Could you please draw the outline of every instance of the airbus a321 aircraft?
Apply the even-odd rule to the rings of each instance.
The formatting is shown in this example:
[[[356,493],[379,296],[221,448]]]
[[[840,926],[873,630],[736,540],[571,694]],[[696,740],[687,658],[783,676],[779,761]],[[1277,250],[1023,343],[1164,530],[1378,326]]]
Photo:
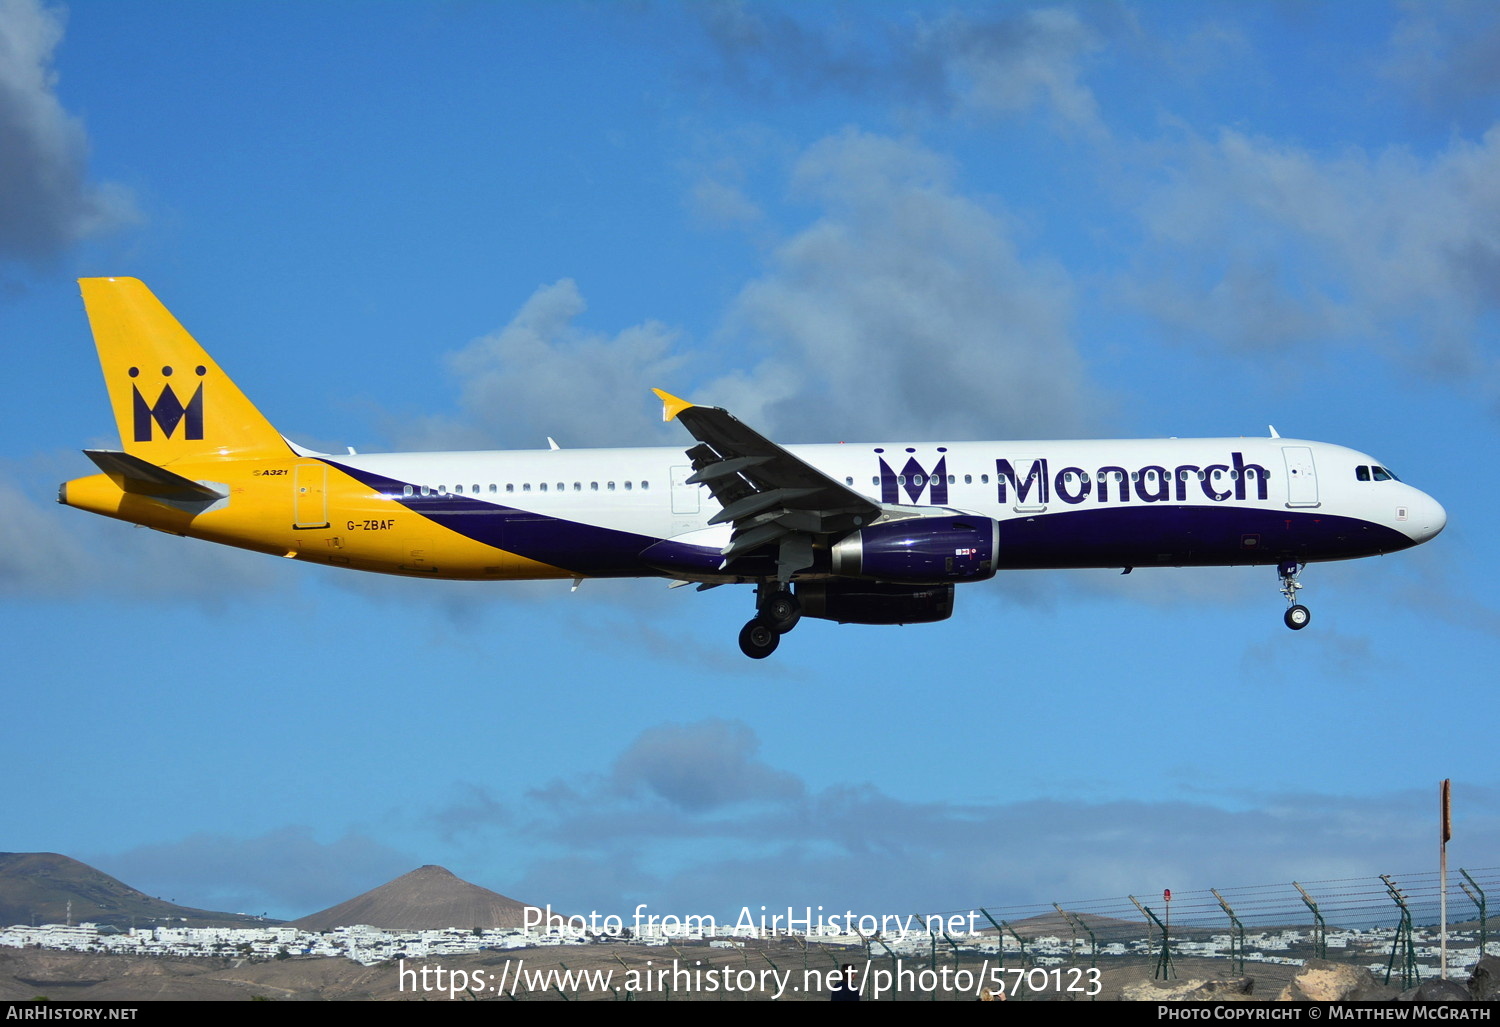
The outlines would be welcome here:
[[[414,577],[483,580],[652,576],[705,588],[738,583],[755,585],[755,615],[740,632],[740,647],[750,658],[766,658],[802,616],[863,624],[912,624],[949,618],[957,584],[985,580],[1002,570],[1262,565],[1276,567],[1290,629],[1304,628],[1311,615],[1298,601],[1299,573],[1308,563],[1387,554],[1423,543],[1446,526],[1443,506],[1367,455],[1340,446],[1279,437],[1258,438],[849,444],[782,447],[721,409],[698,406],[658,390],[667,420],[677,420],[697,442],[685,451],[655,448],[331,455],[309,451],[282,437],[140,280],[95,277],[80,282],[124,450],[84,450],[103,473],[62,484],[60,503],[164,531],[318,564]]]

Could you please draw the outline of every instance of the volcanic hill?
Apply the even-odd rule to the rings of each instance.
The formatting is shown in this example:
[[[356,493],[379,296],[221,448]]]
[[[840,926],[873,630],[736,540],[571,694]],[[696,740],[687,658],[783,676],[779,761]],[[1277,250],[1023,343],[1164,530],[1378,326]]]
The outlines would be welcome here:
[[[329,931],[337,927],[363,924],[387,930],[425,930],[449,928],[518,928],[524,925],[526,904],[462,880],[443,867],[427,865],[337,905],[291,922],[290,926],[316,932]]]
[[[69,914],[67,903],[72,902],[71,917],[74,924],[89,922],[121,928],[157,926],[192,927],[219,926],[240,928],[281,922],[242,914],[207,911],[178,905],[147,895],[102,872],[75,859],[55,853],[0,853],[0,925],[65,923]]]

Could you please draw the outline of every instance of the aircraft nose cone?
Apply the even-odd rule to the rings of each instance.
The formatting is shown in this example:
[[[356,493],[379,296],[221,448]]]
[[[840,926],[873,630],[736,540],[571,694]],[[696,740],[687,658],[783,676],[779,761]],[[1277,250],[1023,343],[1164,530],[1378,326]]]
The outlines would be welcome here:
[[[1447,522],[1447,514],[1443,506],[1433,498],[1421,493],[1420,498],[1412,504],[1410,519],[1410,528],[1413,538],[1418,542],[1424,542],[1434,537],[1443,530]]]

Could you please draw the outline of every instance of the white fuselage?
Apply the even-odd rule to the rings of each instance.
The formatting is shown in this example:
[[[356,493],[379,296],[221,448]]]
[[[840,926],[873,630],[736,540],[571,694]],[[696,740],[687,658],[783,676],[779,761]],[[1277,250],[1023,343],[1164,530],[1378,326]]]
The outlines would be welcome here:
[[[1432,497],[1387,475],[1373,458],[1341,446],[1282,438],[1225,438],[788,446],[789,453],[879,504],[964,511],[1000,522],[1000,568],[1316,562],[1389,552],[1420,543],[1441,531],[1447,515]],[[482,539],[486,522],[506,522],[491,539],[509,550],[583,576],[662,573],[637,558],[646,545],[666,539],[717,551],[730,537],[727,524],[708,529],[707,520],[720,509],[703,486],[682,484],[693,468],[680,449],[625,449],[376,454],[322,459],[380,485],[380,496]],[[577,559],[569,559],[568,535],[573,529],[609,533],[607,542],[577,545]]]

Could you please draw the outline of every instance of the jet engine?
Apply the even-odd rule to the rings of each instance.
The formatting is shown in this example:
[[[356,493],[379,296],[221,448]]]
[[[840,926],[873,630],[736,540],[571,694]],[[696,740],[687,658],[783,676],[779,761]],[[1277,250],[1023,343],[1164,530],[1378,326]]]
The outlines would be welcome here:
[[[954,513],[937,516],[918,516],[874,523],[841,539],[831,548],[831,570],[835,576],[873,579],[881,582],[930,584],[986,579],[994,575],[999,522],[987,517]]]
[[[953,609],[954,585],[950,583],[918,586],[859,581],[815,580],[796,582],[796,594],[804,616],[846,623],[871,624],[905,624],[941,621],[950,617]]]

